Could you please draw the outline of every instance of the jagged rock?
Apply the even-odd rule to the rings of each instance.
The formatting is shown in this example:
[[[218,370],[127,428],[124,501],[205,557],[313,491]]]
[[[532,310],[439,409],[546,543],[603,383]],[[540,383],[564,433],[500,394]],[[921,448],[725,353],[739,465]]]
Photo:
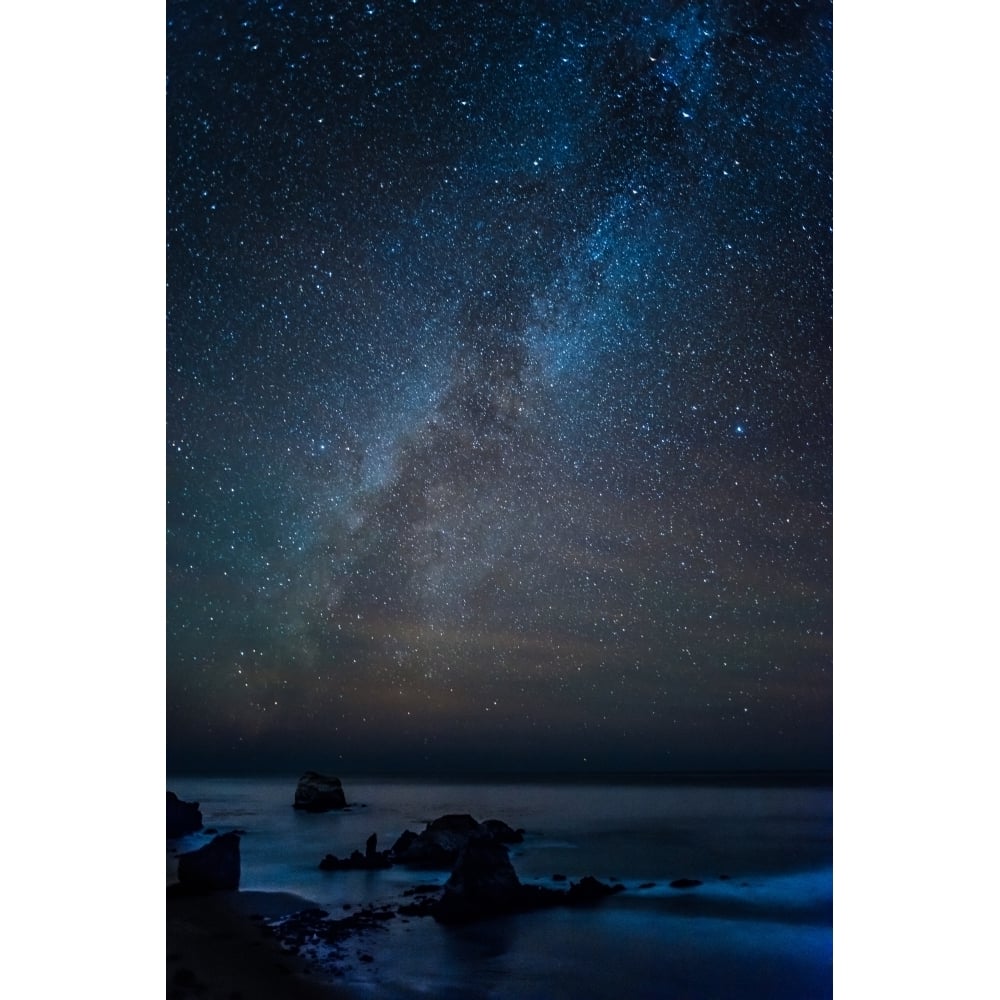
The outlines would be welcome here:
[[[406,828],[390,849],[391,854],[398,857],[405,853],[413,842],[417,837],[416,833]]]
[[[451,868],[456,862],[462,849],[473,840],[501,843],[516,843],[523,839],[522,831],[516,831],[500,820],[490,820],[480,824],[469,814],[448,814],[430,822],[419,835],[413,835],[411,831],[405,831],[390,851],[395,861],[407,865],[432,868]]]
[[[487,843],[520,842],[523,834],[497,819],[480,824],[469,814],[449,814],[429,822],[423,832],[418,835],[409,830],[403,832],[389,851],[377,851],[377,834],[372,834],[366,843],[364,857],[358,852],[343,860],[328,854],[320,863],[320,868],[329,871],[352,869],[373,869],[389,867],[393,862],[415,867],[449,869],[453,867],[463,849],[474,840]]]
[[[327,911],[313,908],[270,920],[266,924],[269,931],[276,936],[286,950],[300,952],[305,946],[314,951],[318,942],[339,949],[343,942],[361,932],[365,932],[384,927],[384,923],[395,918],[396,914],[389,908],[370,905],[339,919],[332,919]]]
[[[509,859],[508,850],[503,844],[487,839],[472,839],[462,850],[435,910],[435,917],[443,922],[458,922],[519,909],[521,884]]]
[[[309,770],[300,779],[295,793],[294,808],[313,813],[317,813],[346,808],[346,801],[341,782],[338,778],[323,775]]]
[[[371,834],[366,843],[366,850],[364,855],[355,849],[347,859],[339,859],[331,854],[327,854],[319,864],[320,869],[326,871],[351,870],[376,870],[391,867],[392,863],[388,852],[380,852],[376,850],[377,834]]]
[[[460,924],[494,916],[560,906],[589,906],[625,889],[623,885],[607,885],[588,875],[578,883],[571,883],[568,891],[521,884],[511,863],[506,845],[484,838],[471,839],[461,853],[440,899],[435,902],[412,905],[407,911],[417,915],[429,914],[443,924]]]
[[[439,818],[427,824],[425,830],[410,840],[407,846],[401,850],[394,850],[394,858],[403,864],[425,867],[450,868],[456,860],[461,849],[479,829],[479,824],[468,814],[451,814]]]
[[[508,851],[504,845],[488,840],[474,840],[469,842],[463,850],[445,886],[445,895],[456,894],[469,897],[493,899],[504,899],[517,891],[521,883],[510,861]]]
[[[380,852],[370,858],[355,850],[348,858],[340,859],[331,854],[327,854],[320,862],[318,866],[320,870],[329,871],[364,870],[368,871],[385,869],[391,867],[392,863],[385,852]]]
[[[174,839],[202,829],[203,824],[198,802],[189,803],[179,799],[175,793],[167,790],[166,797],[166,839]]]
[[[203,892],[238,889],[240,877],[240,863],[239,836],[234,833],[227,833],[215,837],[210,843],[199,849],[178,856],[178,881],[186,891]]]
[[[460,849],[472,835],[478,833],[482,827],[470,814],[447,814],[429,823],[423,833],[432,836],[442,847],[454,846]]]
[[[503,821],[496,819],[482,821],[480,827],[494,840],[503,844],[522,843],[524,838],[524,829],[515,830]]]

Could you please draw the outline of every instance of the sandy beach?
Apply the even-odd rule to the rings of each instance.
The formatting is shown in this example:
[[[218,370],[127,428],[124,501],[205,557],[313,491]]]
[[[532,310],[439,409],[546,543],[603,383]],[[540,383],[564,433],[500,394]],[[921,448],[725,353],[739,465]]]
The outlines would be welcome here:
[[[294,1000],[317,1000],[352,996],[347,990],[311,979],[304,962],[283,950],[263,926],[260,917],[274,917],[310,907],[310,901],[289,893],[247,892],[225,892],[196,896],[178,896],[168,891],[166,905],[166,964],[167,1000],[273,1000],[278,997]]]

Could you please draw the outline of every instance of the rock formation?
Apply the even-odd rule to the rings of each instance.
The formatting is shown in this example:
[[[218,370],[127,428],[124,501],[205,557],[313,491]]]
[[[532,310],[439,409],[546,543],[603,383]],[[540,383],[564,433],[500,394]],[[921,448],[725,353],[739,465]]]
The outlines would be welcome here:
[[[441,923],[460,924],[494,916],[560,906],[589,906],[625,889],[622,885],[608,885],[586,875],[579,883],[571,883],[568,891],[521,884],[509,859],[507,847],[495,841],[480,838],[471,840],[461,852],[441,897],[436,902],[424,904],[423,909]]]
[[[492,840],[478,839],[469,842],[461,852],[434,912],[436,919],[448,923],[463,922],[481,917],[513,911],[519,908],[523,888],[511,863],[505,846]]]
[[[295,809],[316,813],[345,808],[347,803],[340,780],[335,777],[326,776],[309,770],[301,776],[297,786],[293,805]]]
[[[179,799],[175,793],[167,790],[166,797],[166,833],[167,839],[174,839],[202,829],[203,825],[202,816],[197,802],[190,803]]]
[[[240,877],[240,863],[239,836],[233,832],[215,836],[211,842],[195,851],[185,853],[178,856],[178,882],[185,891],[196,892],[206,892],[238,889]]]
[[[326,871],[353,870],[377,870],[392,867],[392,862],[388,851],[378,852],[377,847],[377,834],[372,834],[366,842],[366,849],[363,855],[357,850],[353,851],[349,857],[342,859],[328,853],[319,864],[320,869]]]
[[[523,831],[514,830],[501,820],[488,820],[480,824],[469,814],[449,814],[429,822],[424,831],[418,835],[406,830],[392,847],[391,854],[394,861],[410,866],[433,868],[451,868],[456,862],[461,852],[473,839],[496,843],[520,843],[523,839]]]

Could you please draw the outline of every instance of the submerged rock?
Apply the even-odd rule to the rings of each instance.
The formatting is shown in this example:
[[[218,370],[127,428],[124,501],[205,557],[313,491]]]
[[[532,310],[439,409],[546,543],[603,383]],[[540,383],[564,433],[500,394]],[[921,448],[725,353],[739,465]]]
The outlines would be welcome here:
[[[618,883],[610,885],[601,882],[592,876],[586,876],[578,883],[571,883],[566,896],[567,905],[589,905],[600,901],[609,896],[624,891],[624,886]]]
[[[183,890],[193,892],[206,892],[238,889],[241,871],[239,843],[239,836],[233,832],[215,836],[211,842],[195,851],[185,853],[178,856],[178,880]]]
[[[293,808],[308,812],[317,813],[346,808],[346,800],[340,779],[335,777],[326,776],[309,770],[300,777],[296,790]]]
[[[703,884],[701,880],[690,878],[679,878],[670,882],[670,886],[673,888],[682,889],[694,888]]]
[[[166,839],[173,839],[201,830],[203,826],[202,816],[198,802],[189,803],[182,800],[173,792],[167,790],[166,797]]]

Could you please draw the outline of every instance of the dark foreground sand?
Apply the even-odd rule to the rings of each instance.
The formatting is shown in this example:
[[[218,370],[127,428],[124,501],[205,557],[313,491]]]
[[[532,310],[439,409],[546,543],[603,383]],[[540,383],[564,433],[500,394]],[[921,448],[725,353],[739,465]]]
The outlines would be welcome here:
[[[352,996],[344,988],[310,979],[301,960],[282,949],[253,915],[274,917],[310,907],[310,902],[292,894],[255,892],[232,892],[198,896],[173,896],[168,891],[166,909],[167,956],[166,965],[167,1000],[303,1000],[328,1000]]]

